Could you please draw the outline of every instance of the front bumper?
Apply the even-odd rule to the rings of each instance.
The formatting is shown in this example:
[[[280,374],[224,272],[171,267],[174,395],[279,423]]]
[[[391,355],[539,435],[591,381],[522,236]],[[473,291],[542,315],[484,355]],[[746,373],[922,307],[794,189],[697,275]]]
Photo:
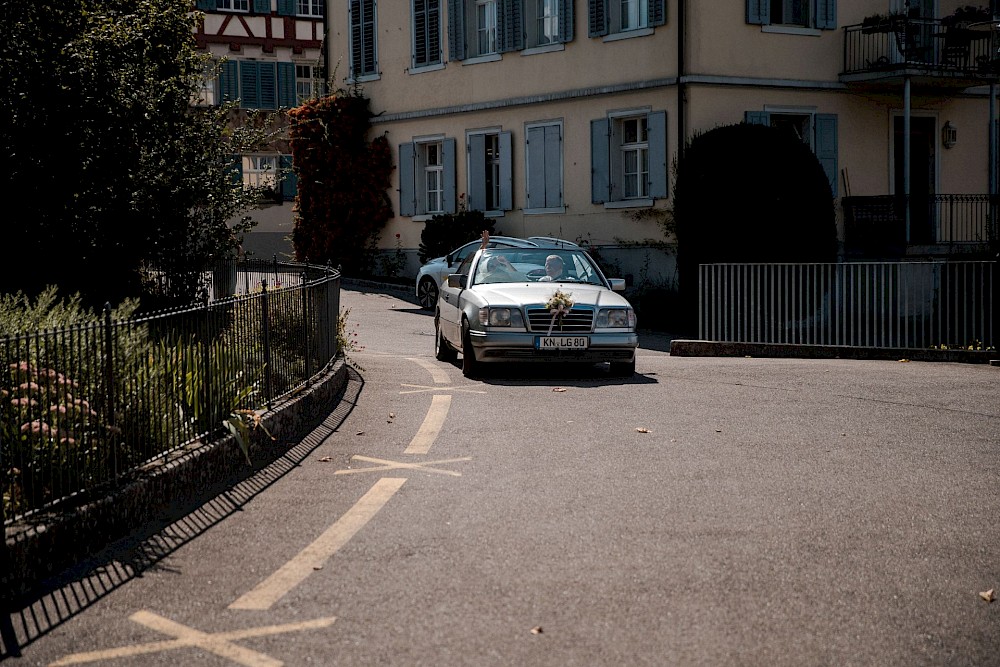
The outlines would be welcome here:
[[[535,339],[542,334],[536,333],[500,331],[492,330],[487,332],[471,331],[470,336],[476,359],[480,362],[526,361],[543,362],[567,361],[592,363],[611,362],[628,362],[635,359],[635,351],[638,346],[638,334],[627,332],[572,334],[588,336],[590,345],[584,350],[539,350],[535,348]]]

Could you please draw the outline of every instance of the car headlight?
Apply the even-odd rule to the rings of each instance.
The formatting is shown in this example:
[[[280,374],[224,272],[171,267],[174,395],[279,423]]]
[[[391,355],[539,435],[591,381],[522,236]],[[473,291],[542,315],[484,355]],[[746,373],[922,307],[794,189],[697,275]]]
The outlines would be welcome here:
[[[596,320],[596,328],[634,328],[636,324],[636,317],[633,309],[629,308],[603,308],[599,310]]]
[[[510,327],[514,326],[523,327],[523,321],[519,309],[506,307],[496,308],[485,307],[480,309],[479,314],[480,323],[487,326],[496,327]]]

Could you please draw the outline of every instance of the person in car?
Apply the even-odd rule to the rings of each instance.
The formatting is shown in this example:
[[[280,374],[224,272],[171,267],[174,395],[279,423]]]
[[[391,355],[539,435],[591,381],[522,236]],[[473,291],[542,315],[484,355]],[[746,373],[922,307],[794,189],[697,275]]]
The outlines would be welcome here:
[[[560,256],[552,254],[548,256],[545,261],[545,270],[546,274],[538,280],[540,281],[558,281],[564,279],[564,268],[563,261]]]
[[[488,258],[486,262],[486,271],[478,282],[485,283],[491,283],[514,282],[524,280],[524,276],[514,268],[506,257],[502,255],[497,255]]]

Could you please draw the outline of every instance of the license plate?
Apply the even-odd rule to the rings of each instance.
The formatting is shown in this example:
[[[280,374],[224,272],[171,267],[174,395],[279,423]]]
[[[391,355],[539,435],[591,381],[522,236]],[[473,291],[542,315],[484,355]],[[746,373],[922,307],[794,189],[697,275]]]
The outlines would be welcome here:
[[[589,345],[589,338],[585,336],[547,336],[543,337],[536,337],[535,342],[536,349],[543,350],[570,349],[587,349]]]

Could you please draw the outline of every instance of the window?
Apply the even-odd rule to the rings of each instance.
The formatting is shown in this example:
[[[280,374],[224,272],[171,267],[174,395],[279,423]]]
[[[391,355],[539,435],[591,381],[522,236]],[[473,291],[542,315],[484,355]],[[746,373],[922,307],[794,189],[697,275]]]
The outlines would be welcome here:
[[[569,42],[573,40],[573,0],[525,0],[525,46],[529,48],[541,47]]]
[[[249,0],[216,0],[216,9],[228,11],[234,11],[249,12]]]
[[[295,71],[296,100],[299,105],[310,99],[312,99],[322,92],[322,82],[318,77],[318,68],[308,64],[295,64]]]
[[[196,92],[193,99],[192,104],[203,106],[214,106],[218,104],[219,100],[219,80],[215,73],[219,63],[213,60],[206,64],[200,87]]]
[[[829,179],[833,196],[837,197],[838,171],[838,140],[837,133],[838,123],[836,114],[821,114],[810,111],[749,111],[745,112],[745,122],[781,128],[791,132],[812,148]]]
[[[324,13],[324,0],[297,0],[297,15],[311,17],[322,17]]]
[[[650,205],[652,199],[667,197],[666,130],[666,112],[647,112],[615,113],[606,118],[591,121],[592,143],[592,202],[606,205],[631,206]]]
[[[440,0],[413,0],[412,5],[413,27],[413,39],[412,68],[418,68],[441,64],[442,60],[440,37]]]
[[[563,212],[562,125],[557,123],[527,125],[525,133],[525,163],[526,197],[525,212]]]
[[[377,78],[376,21],[376,0],[350,0],[350,8],[349,13],[351,54],[350,77],[354,81]]]
[[[481,132],[469,134],[467,138],[469,209],[490,212],[498,212],[512,209],[511,158],[511,132]]]
[[[588,8],[589,36],[593,37],[613,35],[646,34],[654,27],[665,23],[666,15],[665,0],[588,0]]]
[[[267,109],[288,108],[297,106],[296,87],[296,68],[294,63],[290,62],[256,61],[252,60],[231,60],[223,63],[219,79],[219,88],[223,101],[239,100],[241,108],[254,109]]]
[[[434,138],[399,145],[399,168],[400,216],[419,216],[443,213],[455,213],[457,209],[455,178],[455,140],[446,138]]]
[[[243,182],[246,187],[257,187],[274,189],[277,181],[277,156],[271,155],[243,155]]]
[[[833,29],[837,28],[836,7],[836,0],[746,0],[747,23],[751,24],[788,26],[793,27],[824,29]]]
[[[448,0],[449,21],[448,25],[449,57],[453,60],[463,60],[476,58],[497,59],[501,53],[522,49],[524,45],[522,5],[523,0]]]

